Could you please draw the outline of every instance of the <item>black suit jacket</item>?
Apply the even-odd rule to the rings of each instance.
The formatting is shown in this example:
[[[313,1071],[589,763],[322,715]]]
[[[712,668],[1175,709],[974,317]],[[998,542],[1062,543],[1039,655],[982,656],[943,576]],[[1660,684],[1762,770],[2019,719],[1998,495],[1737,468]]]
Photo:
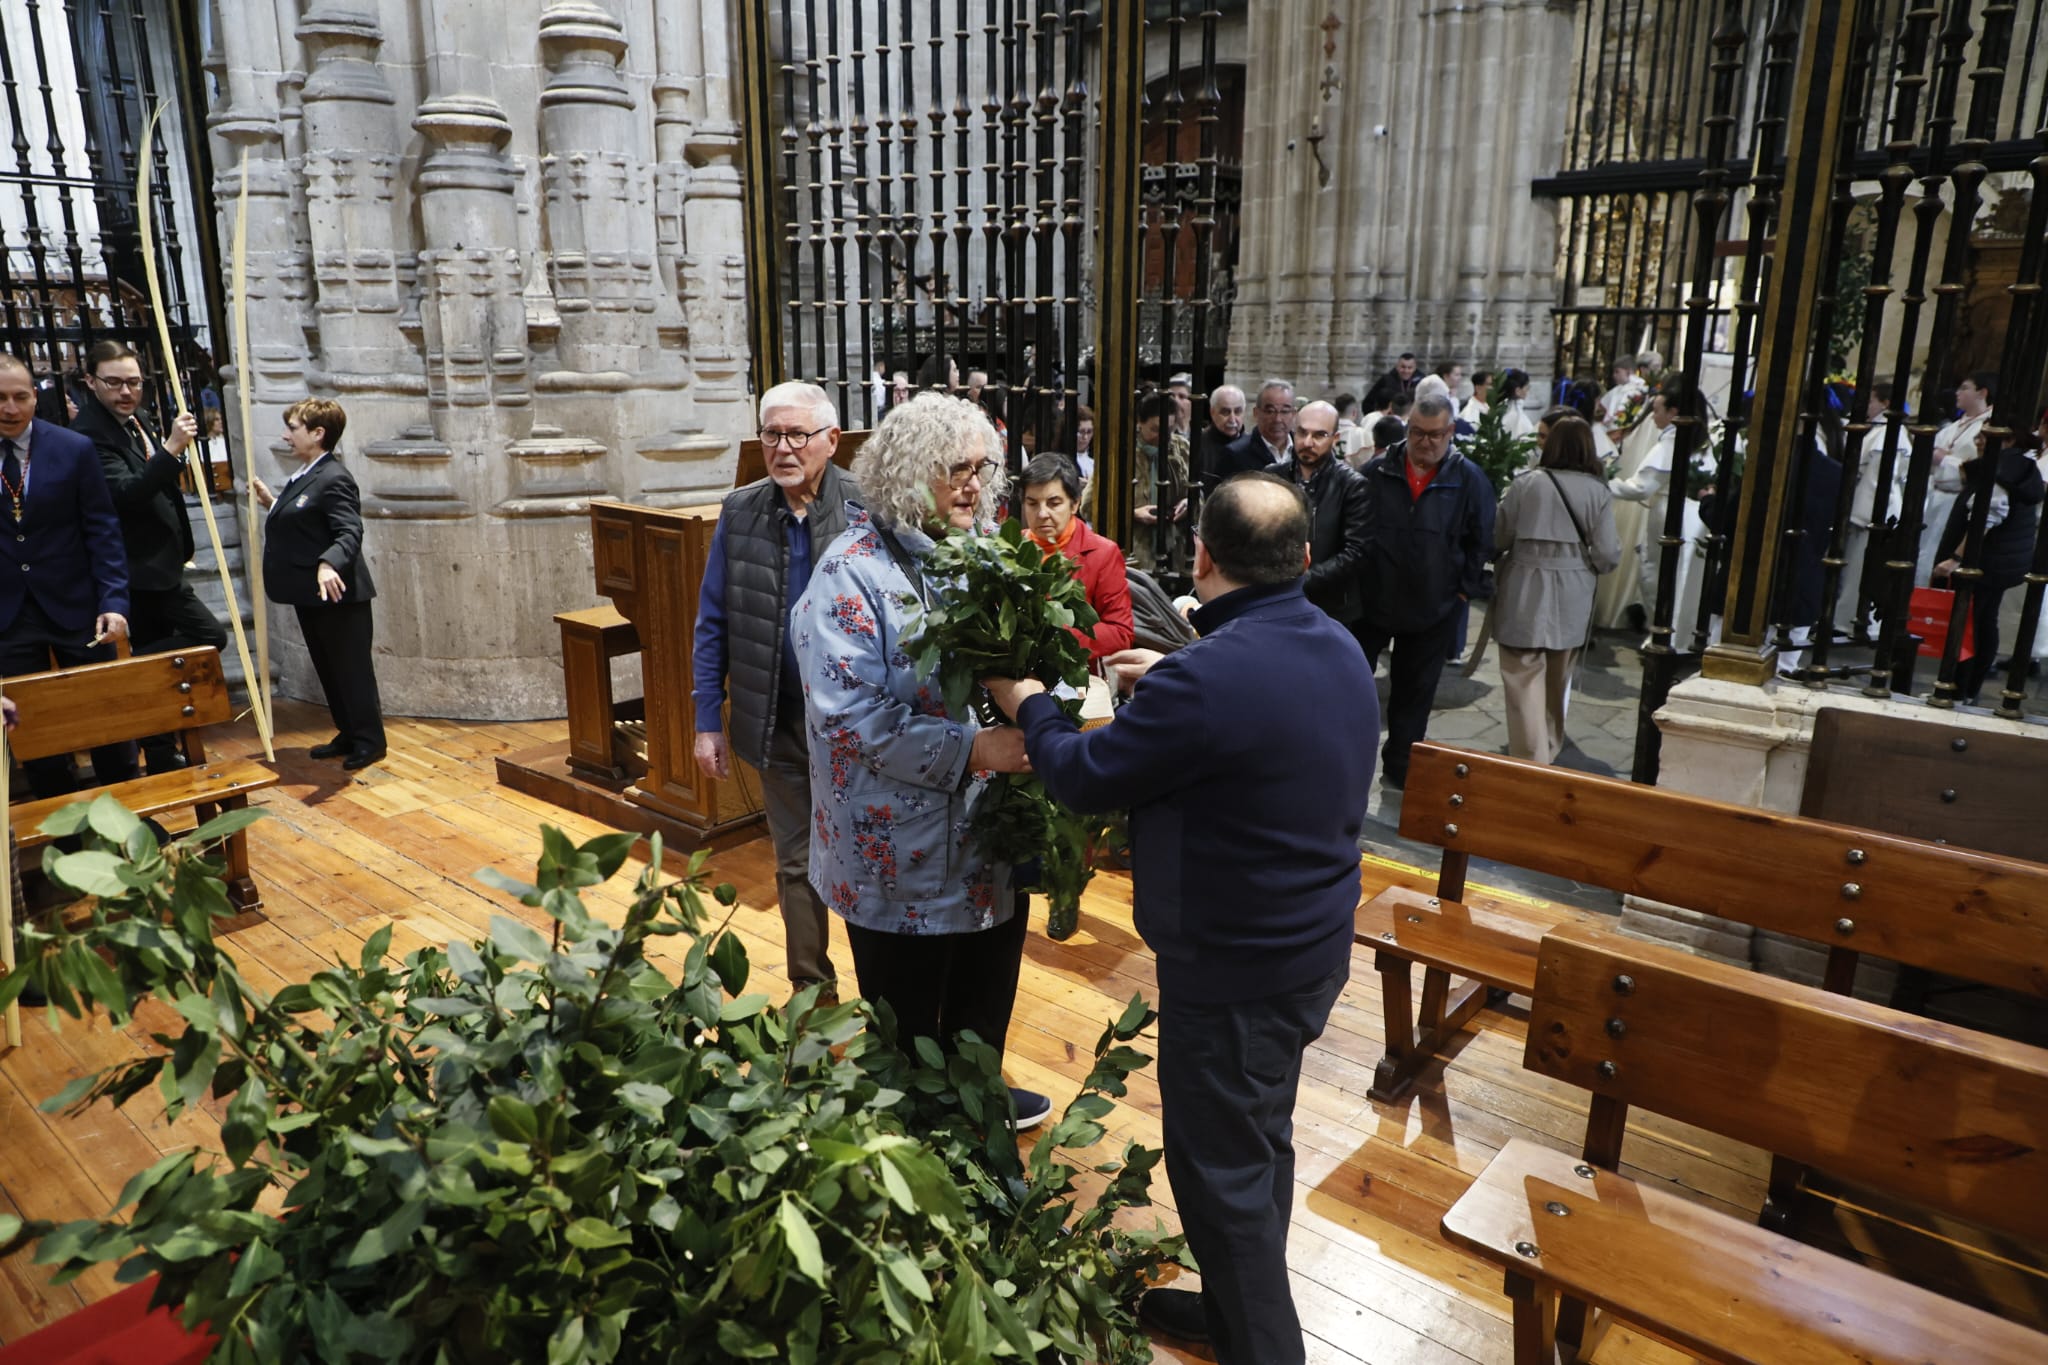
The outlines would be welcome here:
[[[182,585],[184,565],[193,558],[195,543],[179,479],[185,462],[167,451],[158,440],[121,424],[116,415],[88,394],[71,429],[93,441],[120,524],[129,567],[131,591],[168,592]]]
[[[358,487],[352,475],[331,452],[277,491],[276,499],[266,519],[263,558],[266,594],[272,601],[293,606],[321,606],[317,584],[318,564],[326,562],[341,576],[346,589],[343,605],[373,600],[376,588],[362,556],[363,527]]]
[[[1312,509],[1309,568],[1304,581],[1304,591],[1309,600],[1339,622],[1349,624],[1363,615],[1362,577],[1367,547],[1369,513],[1366,505],[1369,491],[1362,476],[1333,451],[1304,487]],[[1270,466],[1270,471],[1292,482],[1298,482],[1292,457]]]
[[[1270,469],[1274,463],[1272,455],[1255,426],[1250,426],[1235,440],[1212,447],[1212,458],[1205,473],[1206,477],[1205,488],[1211,491],[1226,478],[1240,472]]]
[[[81,649],[92,634],[97,614],[130,611],[128,569],[120,528],[92,442],[72,431],[36,418],[29,436],[29,464],[22,519],[17,525],[8,499],[0,495],[0,631],[12,626],[30,593],[53,624],[76,634]]]

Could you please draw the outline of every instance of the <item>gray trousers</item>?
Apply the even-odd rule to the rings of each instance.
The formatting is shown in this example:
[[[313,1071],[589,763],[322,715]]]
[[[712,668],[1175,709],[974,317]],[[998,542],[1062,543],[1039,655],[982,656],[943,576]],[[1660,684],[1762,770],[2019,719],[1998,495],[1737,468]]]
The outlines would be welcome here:
[[[836,982],[836,971],[829,958],[829,912],[808,879],[809,838],[813,814],[807,740],[802,706],[784,699],[778,709],[777,723],[771,738],[767,766],[758,769],[766,821],[775,853],[779,905],[785,929],[787,974],[796,989],[818,982]]]

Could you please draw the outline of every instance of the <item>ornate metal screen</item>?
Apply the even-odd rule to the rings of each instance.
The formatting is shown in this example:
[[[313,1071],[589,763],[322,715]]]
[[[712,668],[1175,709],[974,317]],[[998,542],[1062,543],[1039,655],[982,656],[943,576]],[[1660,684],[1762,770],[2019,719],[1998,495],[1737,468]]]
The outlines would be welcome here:
[[[48,412],[62,421],[62,383],[92,344],[107,337],[125,341],[147,358],[156,412],[168,414],[170,401],[147,292],[136,208],[137,157],[150,110],[167,105],[153,150],[152,194],[166,304],[186,390],[194,402],[220,386],[216,370],[219,268],[204,196],[206,141],[196,121],[199,37],[186,7],[147,0],[22,0],[0,9],[0,233],[0,348],[19,357],[54,385]],[[211,456],[223,447],[210,439],[200,446]]]
[[[1646,662],[1635,776],[1652,781],[1658,761],[1654,713],[1688,662],[1728,677],[1765,677],[1781,654],[1804,649],[1796,676],[1817,687],[1854,679],[1874,695],[1912,691],[1919,643],[1910,617],[1936,433],[1948,419],[1958,381],[1978,368],[1999,371],[1991,450],[2032,435],[2048,353],[2048,29],[2042,0],[1923,6],[1902,0],[1592,0],[1581,12],[1581,59],[1566,170],[1537,188],[1562,200],[1559,374],[1592,373],[1616,355],[1660,349],[1688,406],[1680,418]],[[2048,569],[2048,538],[2035,543],[2019,632],[1998,714],[2018,717]],[[1899,515],[1878,512],[1859,574],[1850,550],[1852,497],[1866,465],[1882,490],[1902,471]],[[1980,497],[1964,540],[1953,611],[1959,623],[1987,584],[1979,563],[1994,499]],[[1694,556],[1704,596],[1687,637],[1674,632],[1679,557]],[[1930,700],[1952,706],[1959,695],[1961,630],[1948,631]],[[1685,484],[1716,489],[1702,535],[1686,539]],[[1895,395],[1889,417],[1875,424],[1867,413],[1880,382]]]
[[[750,286],[757,387],[795,376],[826,387],[850,427],[879,421],[898,373],[914,388],[985,374],[984,402],[1005,422],[1014,468],[1029,447],[1052,450],[1086,403],[1097,410],[1097,461],[1123,468],[1138,393],[1186,370],[1199,397],[1222,372],[1229,274],[1235,257],[1242,68],[1218,68],[1217,26],[1245,0],[1158,0],[1143,7],[1064,0],[747,0],[741,11],[750,187]],[[1099,469],[1099,518],[1112,535],[1127,535],[1132,498],[1124,477]]]

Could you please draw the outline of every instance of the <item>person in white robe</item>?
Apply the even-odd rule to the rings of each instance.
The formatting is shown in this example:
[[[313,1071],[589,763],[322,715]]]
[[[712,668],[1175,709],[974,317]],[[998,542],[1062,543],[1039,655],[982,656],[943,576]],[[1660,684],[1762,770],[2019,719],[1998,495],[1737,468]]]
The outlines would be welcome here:
[[[1599,399],[1600,421],[1596,424],[1612,439],[1618,435],[1617,428],[1630,401],[1647,390],[1647,382],[1637,374],[1635,358],[1631,357],[1616,361],[1611,371],[1612,385]],[[1624,538],[1624,554],[1627,542]]]
[[[1657,394],[1649,398],[1646,417],[1626,434],[1609,483],[1622,559],[1613,572],[1603,577],[1595,598],[1594,619],[1596,626],[1612,629],[1630,626],[1630,607],[1642,607],[1647,616],[1655,604],[1663,532],[1676,439],[1677,406],[1667,395]]]
[[[1862,442],[1856,485],[1852,494],[1848,529],[1844,541],[1844,565],[1833,620],[1837,632],[1852,632],[1872,533],[1901,516],[1911,441],[1904,428],[1904,411],[1892,412],[1892,384],[1882,381],[1874,384],[1867,408],[1867,419],[1871,425]],[[1888,432],[1896,428],[1897,435],[1891,438],[1895,450],[1892,474],[1883,509],[1878,508],[1877,490]]]
[[[1938,544],[1951,511],[1964,486],[1962,467],[1976,456],[1978,434],[1993,415],[1995,376],[1981,371],[1965,378],[1956,390],[1957,417],[1936,432],[1916,568],[1915,586],[1929,584]]]

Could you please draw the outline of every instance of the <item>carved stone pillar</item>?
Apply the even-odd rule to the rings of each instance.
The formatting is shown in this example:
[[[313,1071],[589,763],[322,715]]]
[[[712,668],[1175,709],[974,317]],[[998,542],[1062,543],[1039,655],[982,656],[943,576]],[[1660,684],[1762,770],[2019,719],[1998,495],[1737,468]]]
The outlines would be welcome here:
[[[655,277],[651,235],[652,182],[635,151],[634,100],[616,68],[627,47],[622,24],[611,13],[589,0],[558,0],[541,15],[539,43],[552,73],[539,97],[544,150],[540,162],[553,293],[560,324],[556,350],[563,370],[637,375],[649,364],[654,352]]]
[[[715,430],[745,430],[750,424],[745,412],[748,347],[745,320],[745,261],[737,246],[744,240],[739,167],[740,133],[734,102],[732,15],[723,7],[705,6],[699,16],[703,61],[702,118],[691,130],[686,150],[692,169],[684,199],[685,236],[687,241],[685,307],[701,404],[741,408],[740,415],[725,414],[725,421],[707,412],[704,423]]]
[[[342,391],[398,389],[410,393],[425,392],[415,352],[398,325],[402,307],[393,203],[399,152],[393,93],[378,66],[383,36],[374,8],[360,0],[321,0],[306,13],[297,30],[310,66],[301,95],[305,144],[306,202],[322,366],[331,385]]]

